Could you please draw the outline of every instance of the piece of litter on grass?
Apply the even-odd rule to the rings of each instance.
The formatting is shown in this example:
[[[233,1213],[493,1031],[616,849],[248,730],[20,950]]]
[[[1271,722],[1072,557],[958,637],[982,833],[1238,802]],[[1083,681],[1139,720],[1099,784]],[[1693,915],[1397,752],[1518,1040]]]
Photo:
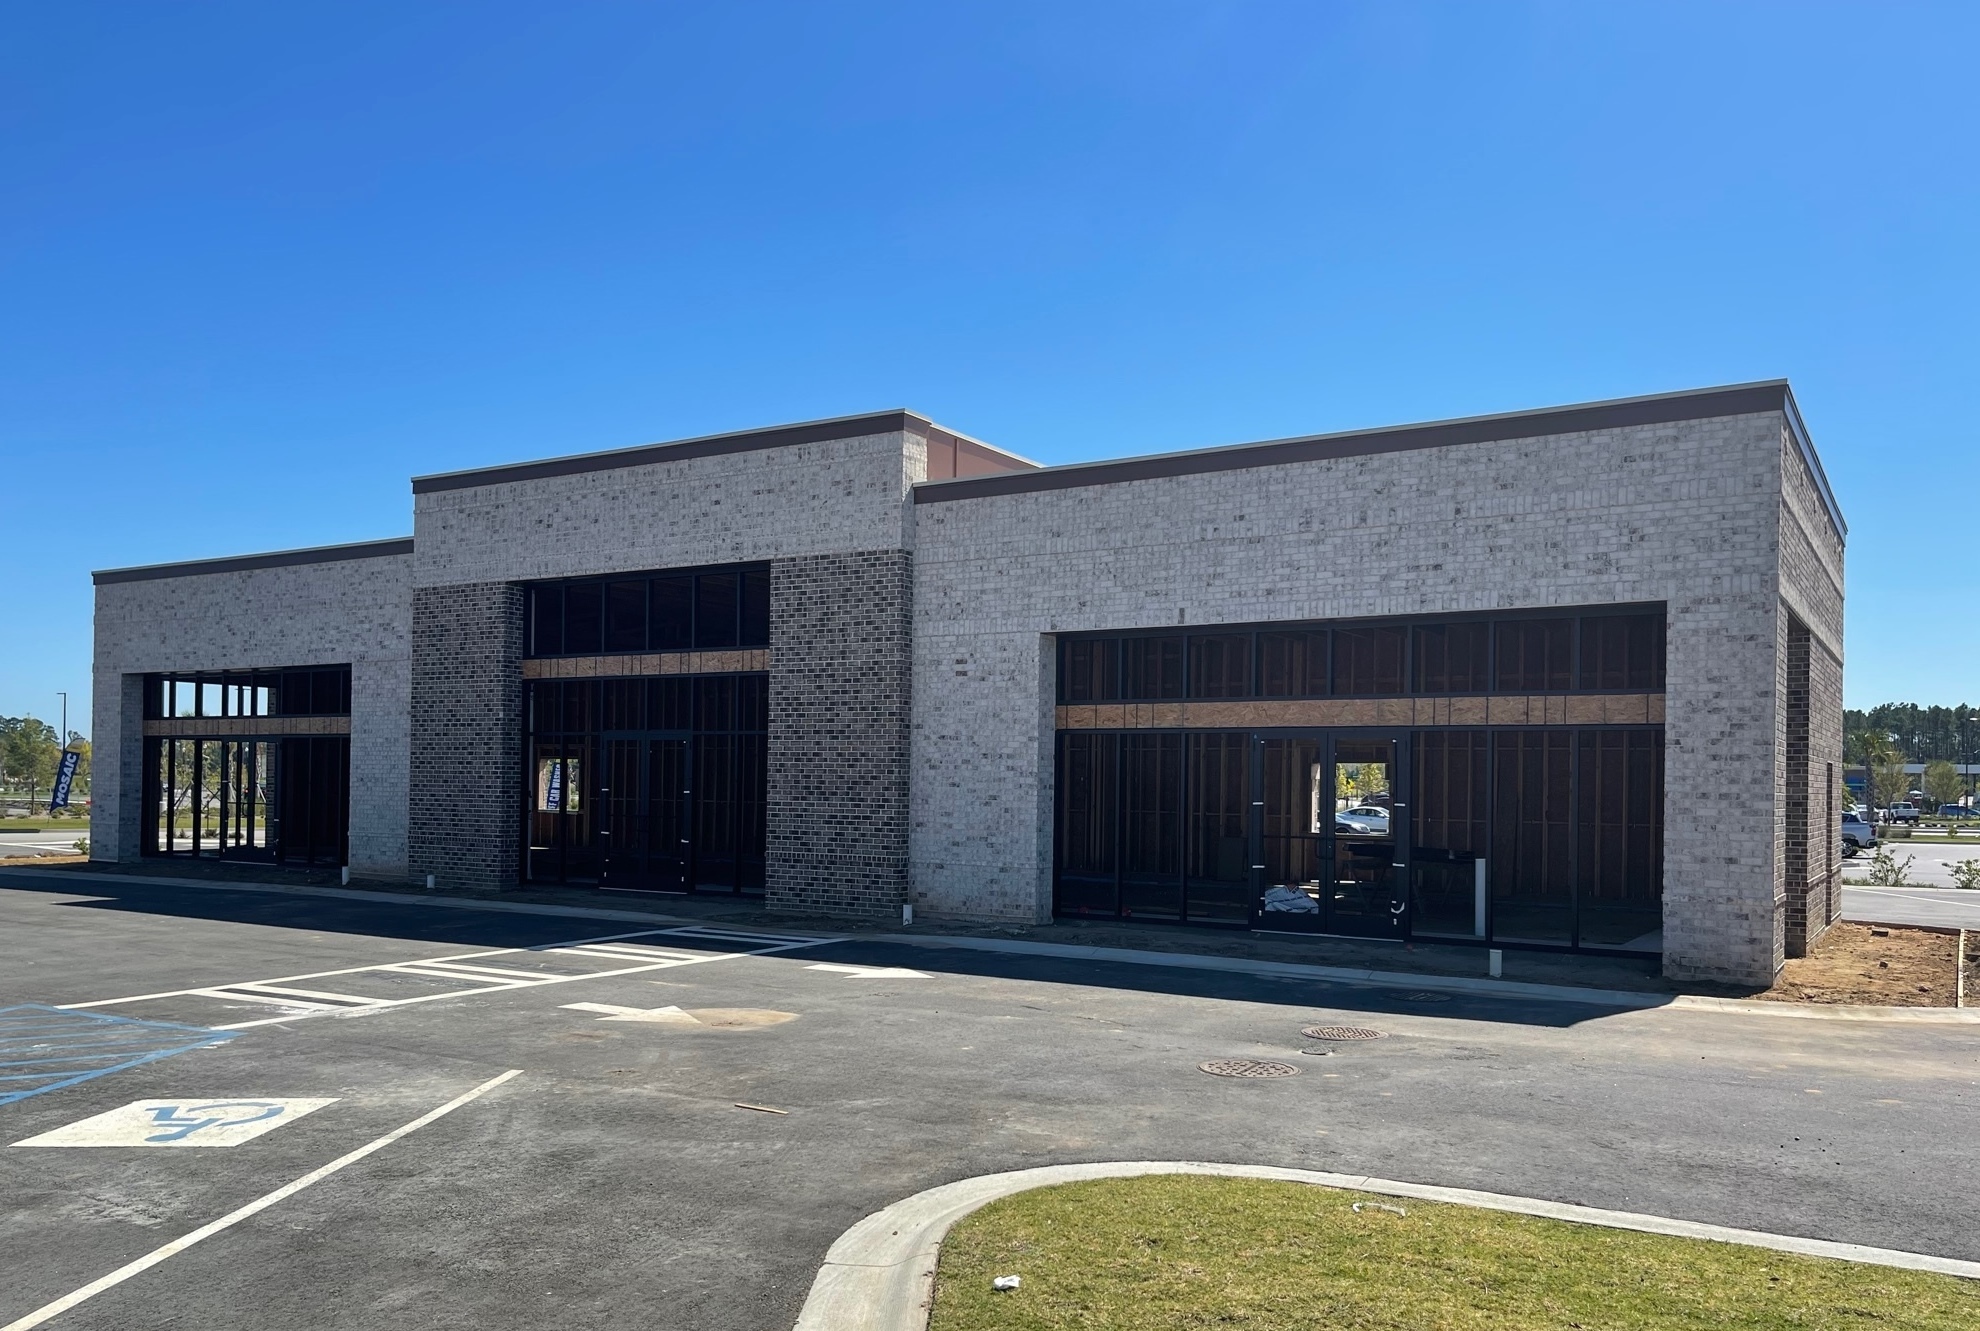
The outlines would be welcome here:
[[[1017,1275],[1006,1275],[993,1278],[992,1285],[994,1290],[1003,1291],[1018,1290],[1021,1286],[1021,1277]]]
[[[1372,1209],[1388,1212],[1400,1216],[1406,1216],[1406,1210],[1400,1207],[1379,1203],[1368,1203],[1356,1202],[1351,1205],[1352,1212],[1359,1214],[1366,1209]]]
[[[741,1102],[735,1102],[734,1107],[742,1109],[778,1115],[788,1115],[790,1111],[757,1104]]]

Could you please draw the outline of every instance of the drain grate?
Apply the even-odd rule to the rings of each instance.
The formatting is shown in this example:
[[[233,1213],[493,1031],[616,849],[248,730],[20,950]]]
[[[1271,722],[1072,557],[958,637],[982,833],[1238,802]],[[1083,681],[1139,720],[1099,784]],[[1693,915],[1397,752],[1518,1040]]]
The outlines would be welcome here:
[[[1341,1042],[1371,1040],[1384,1038],[1384,1033],[1370,1028],[1343,1026],[1310,1026],[1302,1029],[1301,1034],[1307,1038],[1322,1041]]]
[[[1405,1001],[1424,1003],[1440,1003],[1450,1001],[1450,995],[1429,991],[1418,991],[1404,995]]]
[[[1298,1075],[1299,1069],[1291,1064],[1274,1060],[1236,1059],[1217,1059],[1198,1064],[1200,1071],[1215,1076],[1234,1078],[1278,1078]]]

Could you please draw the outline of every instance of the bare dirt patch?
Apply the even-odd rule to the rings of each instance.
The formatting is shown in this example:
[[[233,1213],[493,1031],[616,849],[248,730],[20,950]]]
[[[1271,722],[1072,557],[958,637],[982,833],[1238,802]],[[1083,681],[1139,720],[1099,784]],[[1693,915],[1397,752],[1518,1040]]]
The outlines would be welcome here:
[[[1773,987],[1755,997],[1769,1000],[1810,1003],[1940,1007],[1957,1006],[1958,931],[1839,922],[1827,931],[1808,956],[1790,959]]]

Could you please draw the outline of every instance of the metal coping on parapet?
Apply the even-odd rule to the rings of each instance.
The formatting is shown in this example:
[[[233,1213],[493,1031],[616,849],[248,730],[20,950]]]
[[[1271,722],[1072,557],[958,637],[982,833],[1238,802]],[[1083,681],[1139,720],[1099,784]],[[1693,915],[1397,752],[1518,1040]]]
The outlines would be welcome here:
[[[1048,467],[1040,470],[925,482],[915,487],[914,501],[920,504],[1174,477],[1562,433],[1581,432],[1771,411],[1783,413],[1838,533],[1846,535],[1847,527],[1796,409],[1787,380],[1777,379],[1750,383],[1397,426],[1316,435]]]
[[[513,482],[535,480],[658,463],[749,452],[874,434],[904,432],[956,440],[1023,468],[1036,469],[1041,464],[934,423],[927,418],[906,409],[893,410],[692,438],[677,441],[413,477],[414,495]]]
[[[92,576],[94,585],[101,585],[191,576],[409,555],[414,549],[413,537],[383,540],[236,556],[95,571]]]

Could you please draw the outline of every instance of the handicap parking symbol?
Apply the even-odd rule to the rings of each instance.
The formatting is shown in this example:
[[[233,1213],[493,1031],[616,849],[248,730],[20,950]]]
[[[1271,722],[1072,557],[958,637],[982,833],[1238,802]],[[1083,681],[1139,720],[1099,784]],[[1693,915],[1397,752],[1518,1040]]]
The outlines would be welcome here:
[[[155,1125],[165,1126],[166,1131],[147,1138],[147,1145],[179,1141],[198,1131],[220,1127],[237,1127],[277,1117],[285,1111],[282,1103],[270,1101],[244,1101],[184,1106],[164,1105],[148,1110]]]
[[[336,1098],[271,1098],[144,1100],[14,1143],[21,1147],[94,1146],[231,1146],[247,1141],[334,1102]]]

